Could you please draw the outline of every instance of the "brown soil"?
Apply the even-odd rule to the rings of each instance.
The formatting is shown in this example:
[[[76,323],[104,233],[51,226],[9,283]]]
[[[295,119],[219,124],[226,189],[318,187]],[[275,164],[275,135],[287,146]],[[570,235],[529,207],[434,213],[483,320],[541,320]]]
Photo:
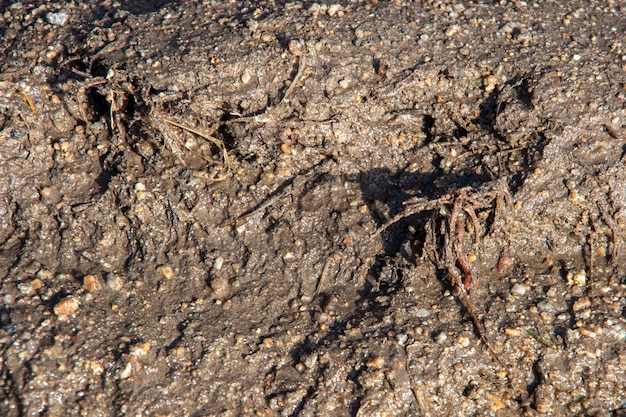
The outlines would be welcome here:
[[[4,416],[213,416],[264,415],[309,416],[489,415],[626,416],[626,290],[623,243],[626,214],[625,128],[626,124],[626,9],[617,2],[548,1],[544,2],[351,1],[338,4],[304,1],[105,1],[2,3],[0,77],[0,414]]]

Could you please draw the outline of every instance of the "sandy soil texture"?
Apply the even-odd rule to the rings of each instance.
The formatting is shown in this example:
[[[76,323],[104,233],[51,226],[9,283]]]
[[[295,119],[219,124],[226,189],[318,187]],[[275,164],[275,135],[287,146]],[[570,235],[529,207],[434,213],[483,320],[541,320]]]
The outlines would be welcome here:
[[[626,218],[626,8],[620,1],[475,2],[471,1],[122,1],[103,0],[91,2],[0,2],[0,416],[43,416],[626,416],[626,283],[624,241]]]

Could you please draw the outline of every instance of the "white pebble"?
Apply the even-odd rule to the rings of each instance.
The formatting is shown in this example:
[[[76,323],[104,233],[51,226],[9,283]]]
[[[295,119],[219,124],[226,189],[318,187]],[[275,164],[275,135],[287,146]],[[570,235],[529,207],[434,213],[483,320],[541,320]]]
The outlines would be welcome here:
[[[517,295],[522,296],[526,293],[527,289],[525,286],[518,283],[515,283],[511,289],[511,293],[514,295]]]
[[[339,4],[333,4],[329,6],[328,10],[328,14],[329,16],[333,16],[338,15],[340,18],[343,14],[343,7]]]
[[[416,311],[415,316],[419,318],[425,318],[430,316],[430,311],[426,309],[422,308]]]
[[[117,291],[121,290],[123,285],[121,278],[117,275],[115,274],[109,274],[106,281],[106,285],[112,290]]]
[[[214,260],[213,267],[216,270],[220,270],[222,267],[224,262],[224,258],[220,257],[218,257]]]
[[[68,14],[64,12],[48,12],[45,16],[47,22],[54,25],[62,26],[66,23],[69,18]]]

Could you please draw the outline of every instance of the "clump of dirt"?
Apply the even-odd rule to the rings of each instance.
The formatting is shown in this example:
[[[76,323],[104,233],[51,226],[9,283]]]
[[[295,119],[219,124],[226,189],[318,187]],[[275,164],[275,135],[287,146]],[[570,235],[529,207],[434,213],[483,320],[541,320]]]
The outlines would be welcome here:
[[[358,1],[342,4],[315,2],[100,2],[13,3],[0,16],[3,39],[0,80],[0,317],[1,415],[337,415],[623,415],[626,323],[623,240],[626,200],[625,148],[626,82],[622,33],[626,28],[623,10],[611,1],[581,8],[576,2],[518,3],[390,2]]]

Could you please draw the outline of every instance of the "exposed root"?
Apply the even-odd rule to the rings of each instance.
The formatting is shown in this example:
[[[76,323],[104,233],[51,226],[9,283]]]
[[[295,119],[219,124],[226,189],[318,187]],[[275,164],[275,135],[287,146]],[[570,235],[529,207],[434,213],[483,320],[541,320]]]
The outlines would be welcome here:
[[[466,222],[473,230],[473,242],[476,247],[480,244],[480,225],[475,211],[492,207],[502,198],[509,202],[509,196],[503,182],[490,183],[491,187],[475,190],[464,188],[458,191],[453,195],[447,195],[435,200],[413,199],[406,203],[407,209],[384,224],[370,236],[374,238],[401,219],[429,210],[439,209],[426,225],[426,231],[433,243],[437,240],[438,219],[442,219],[443,246],[441,253],[435,253],[435,258],[439,268],[447,271],[451,280],[451,284],[459,291],[459,300],[465,308],[481,341],[496,363],[506,372],[510,385],[516,390],[520,392],[524,400],[528,397],[528,393],[516,383],[509,367],[499,358],[487,336],[486,330],[480,321],[470,297],[471,291],[478,286],[478,281],[470,265],[464,244],[466,231]]]

